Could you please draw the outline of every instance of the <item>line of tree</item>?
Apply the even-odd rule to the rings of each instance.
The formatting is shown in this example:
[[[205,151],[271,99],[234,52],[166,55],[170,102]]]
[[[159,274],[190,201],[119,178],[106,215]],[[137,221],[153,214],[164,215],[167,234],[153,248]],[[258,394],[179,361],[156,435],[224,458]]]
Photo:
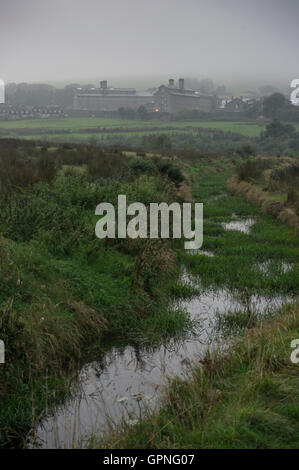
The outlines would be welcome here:
[[[63,88],[60,89],[48,84],[34,84],[22,83],[18,84],[14,83],[8,83],[5,88],[5,103],[15,106],[41,106],[58,105],[62,107],[72,107],[74,95],[76,90],[80,85],[75,83],[67,85]]]

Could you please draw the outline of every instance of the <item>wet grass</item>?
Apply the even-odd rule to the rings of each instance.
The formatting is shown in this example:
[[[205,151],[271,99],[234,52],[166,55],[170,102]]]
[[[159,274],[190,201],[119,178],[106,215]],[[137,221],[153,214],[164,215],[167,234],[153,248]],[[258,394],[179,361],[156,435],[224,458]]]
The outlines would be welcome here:
[[[80,242],[80,234],[75,223],[73,238],[78,237],[78,244],[66,253],[58,250],[60,243],[64,249],[65,237],[61,237],[57,226],[51,235],[48,229],[40,230],[37,237],[27,239],[17,222],[10,232],[15,240],[1,239],[0,261],[1,275],[0,306],[5,320],[5,342],[14,347],[7,351],[8,362],[0,371],[1,384],[0,439],[1,446],[10,446],[14,439],[18,440],[26,428],[36,420],[46,408],[62,397],[68,385],[68,377],[63,371],[68,368],[70,376],[75,375],[91,343],[101,346],[101,340],[108,334],[150,344],[159,342],[189,327],[186,313],[169,308],[169,299],[190,297],[199,292],[192,286],[178,284],[175,279],[178,273],[179,260],[200,279],[201,288],[224,287],[247,294],[296,294],[298,290],[298,241],[294,231],[278,223],[271,216],[263,216],[257,208],[240,198],[224,194],[226,181],[232,170],[230,161],[223,159],[210,164],[209,170],[202,164],[196,164],[190,172],[194,181],[194,199],[204,203],[204,249],[214,252],[214,257],[187,254],[177,245],[178,260],[173,261],[167,250],[158,248],[155,259],[153,247],[149,246],[140,279],[136,278],[136,257],[141,256],[142,248],[95,243],[87,233],[93,233],[94,222],[88,210],[80,210],[80,219],[84,242]],[[170,410],[162,411],[162,420],[175,418],[181,404],[184,394],[188,403],[190,393],[192,397],[190,404],[195,405],[202,392],[195,386],[196,395],[180,383],[181,397],[174,387]],[[257,221],[249,234],[225,230],[221,223],[230,221],[233,215],[236,220],[253,218]],[[186,429],[176,424],[177,428],[168,434],[169,444],[182,446],[193,444],[188,428],[190,421],[186,421]],[[225,327],[245,329],[253,326],[241,313],[227,317]],[[140,186],[141,193],[133,193],[133,197],[144,193],[150,201],[157,196],[157,188],[144,182]],[[266,276],[255,264],[272,260]],[[293,268],[286,272],[278,266],[282,260],[292,264]],[[166,445],[163,432],[156,438],[155,445]],[[143,423],[145,436],[154,422],[150,419],[149,424]],[[69,202],[67,197],[63,201],[67,208],[76,210]],[[106,190],[114,197],[116,189],[113,185]],[[60,197],[65,185],[61,185],[56,197]],[[137,436],[135,446],[141,446],[141,437]],[[180,433],[185,433],[188,438],[179,440]],[[28,223],[23,226],[29,232],[32,227]],[[61,215],[64,221],[70,210]],[[193,426],[199,417],[195,412]],[[28,211],[18,218],[23,220]],[[77,223],[77,211],[73,215]],[[84,192],[83,182],[79,188]],[[126,189],[134,187],[131,182]]]
[[[290,344],[293,339],[299,336],[299,304],[282,310],[274,320],[266,321],[258,328],[252,329],[224,354],[206,356],[195,368],[187,381],[177,379],[172,382],[165,392],[162,409],[134,426],[124,424],[122,429],[114,432],[101,446],[94,436],[90,441],[90,447],[121,448],[151,448],[155,449],[176,448],[194,449],[201,448],[261,449],[298,448],[299,442],[299,386],[298,365],[292,363],[290,359],[291,351]]]
[[[167,306],[173,280],[159,285],[159,295],[151,297],[141,290],[137,293],[131,289],[135,257],[112,248],[104,250],[100,245],[98,252],[90,259],[83,252],[66,257],[52,257],[46,252],[35,246],[1,239],[0,271],[2,276],[0,300],[1,314],[1,336],[6,346],[6,364],[0,366],[0,446],[5,447],[19,447],[24,445],[24,431],[35,424],[47,409],[67,397],[70,383],[84,362],[90,358],[91,353],[99,355],[104,341],[111,337],[117,337],[143,344],[157,344],[190,327],[186,313]]]
[[[223,162],[214,162],[207,168],[198,164],[192,171],[195,201],[204,202],[204,243],[202,249],[214,252],[214,257],[187,254],[184,250],[179,253],[181,261],[200,282],[200,288],[227,288],[236,293],[244,300],[244,309],[218,316],[217,327],[220,335],[237,338],[226,352],[208,354],[196,364],[187,380],[176,379],[166,388],[160,410],[151,413],[134,427],[126,423],[113,431],[105,442],[99,442],[94,435],[90,441],[90,447],[131,448],[298,448],[299,443],[298,384],[298,365],[293,364],[290,359],[291,351],[290,344],[292,340],[299,337],[299,305],[295,304],[282,308],[279,312],[257,313],[251,308],[250,299],[254,296],[264,295],[270,298],[278,294],[298,295],[299,281],[298,265],[299,257],[298,237],[295,231],[276,221],[273,217],[262,214],[259,208],[238,197],[225,194],[226,181],[232,172],[218,169]],[[234,220],[245,220],[253,217],[256,221],[248,234],[224,229],[222,223]],[[178,289],[183,298],[188,295],[189,286]],[[267,273],[258,268],[258,264],[267,262]],[[283,262],[292,264],[288,270],[283,268]]]
[[[189,327],[189,319],[185,312],[169,308],[168,301],[172,282],[178,274],[179,266],[170,243],[161,242],[158,247],[149,246],[145,240],[100,240],[95,237],[94,230],[96,219],[94,212],[96,204],[103,200],[114,202],[118,194],[131,194],[133,201],[156,200],[162,189],[162,201],[176,194],[176,186],[169,180],[165,193],[160,180],[154,189],[155,176],[144,179],[139,175],[134,178],[129,172],[126,177],[102,178],[100,184],[95,184],[86,171],[81,174],[66,174],[65,165],[61,165],[51,182],[40,181],[7,193],[1,191],[0,244],[0,337],[5,343],[6,363],[0,366],[0,447],[19,447],[24,444],[24,435],[36,422],[48,408],[67,396],[70,379],[75,376],[83,363],[90,358],[90,350],[101,352],[102,339],[112,336],[143,344],[156,344]],[[136,265],[141,258],[142,269],[137,272]],[[38,148],[34,148],[37,160],[40,155]],[[122,161],[124,156],[120,155],[116,159]],[[62,153],[64,157],[68,152],[66,148]],[[94,192],[103,190],[102,196]],[[10,155],[18,152],[12,149]]]
[[[269,294],[280,293],[298,293],[299,279],[299,273],[298,264],[299,260],[298,239],[296,232],[280,223],[270,216],[263,215],[258,207],[252,205],[239,197],[225,195],[217,199],[212,197],[224,190],[228,174],[214,174],[198,180],[194,187],[194,198],[204,203],[204,239],[203,250],[213,251],[215,257],[208,257],[188,256],[184,251],[181,255],[183,261],[193,274],[200,276],[201,283],[205,286],[216,285],[240,290],[248,288],[251,293]],[[246,234],[236,230],[225,230],[222,224],[232,220],[241,221],[252,218],[257,222],[250,229],[250,233]],[[269,260],[276,260],[278,265],[272,264],[267,276],[260,270],[255,265]],[[284,262],[294,263],[294,267],[288,272],[284,272],[278,264]]]

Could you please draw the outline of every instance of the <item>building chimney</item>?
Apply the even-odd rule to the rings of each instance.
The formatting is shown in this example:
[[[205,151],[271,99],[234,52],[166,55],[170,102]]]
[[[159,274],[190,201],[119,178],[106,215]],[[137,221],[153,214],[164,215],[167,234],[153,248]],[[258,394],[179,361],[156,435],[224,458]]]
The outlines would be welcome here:
[[[174,87],[174,79],[169,79],[169,87]]]
[[[180,90],[184,90],[184,80],[185,79],[181,78],[179,80],[179,88]]]

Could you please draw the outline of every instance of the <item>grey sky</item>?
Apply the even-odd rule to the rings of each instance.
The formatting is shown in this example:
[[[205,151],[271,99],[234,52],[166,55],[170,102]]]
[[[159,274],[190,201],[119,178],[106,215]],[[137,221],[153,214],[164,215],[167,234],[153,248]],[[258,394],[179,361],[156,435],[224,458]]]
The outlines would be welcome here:
[[[105,0],[0,0],[0,77],[7,81],[28,81],[85,78],[93,77],[108,78],[116,76],[176,75],[204,77],[210,76],[216,81],[227,78],[267,78],[269,82],[282,78],[288,80],[299,77],[299,68],[297,47],[299,36],[299,0]]]

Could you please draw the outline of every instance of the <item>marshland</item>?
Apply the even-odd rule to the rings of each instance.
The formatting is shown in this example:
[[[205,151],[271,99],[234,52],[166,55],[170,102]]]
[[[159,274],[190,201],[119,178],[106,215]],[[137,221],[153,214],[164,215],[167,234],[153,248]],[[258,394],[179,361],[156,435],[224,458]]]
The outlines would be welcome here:
[[[12,459],[21,454],[29,458],[65,457],[95,463],[126,464],[149,463],[202,463],[203,449],[299,449],[299,84],[296,45],[298,41],[299,2],[294,0],[259,0],[163,0],[102,1],[98,0],[0,0],[0,339],[0,449]],[[67,449],[75,452],[49,452],[45,449]],[[245,454],[232,451],[234,459]],[[209,464],[215,453],[208,452]]]
[[[290,361],[290,341],[298,337],[298,234],[294,225],[298,212],[296,159],[245,156],[240,152],[221,154],[187,151],[144,152],[87,144],[54,143],[1,138],[1,209],[0,222],[1,244],[1,339],[5,342],[6,362],[0,368],[1,386],[0,434],[2,447],[134,447],[293,447],[298,444],[297,387],[297,366]],[[128,203],[141,202],[147,207],[153,202],[199,202],[204,204],[204,242],[201,250],[185,250],[182,239],[98,239],[94,232],[96,222],[95,207],[102,202],[111,202],[116,208],[119,194],[126,194]],[[263,191],[277,209],[276,199],[280,200],[279,212],[273,213],[273,205],[246,198],[239,187],[249,184],[252,192]],[[288,221],[278,215],[287,210]]]

